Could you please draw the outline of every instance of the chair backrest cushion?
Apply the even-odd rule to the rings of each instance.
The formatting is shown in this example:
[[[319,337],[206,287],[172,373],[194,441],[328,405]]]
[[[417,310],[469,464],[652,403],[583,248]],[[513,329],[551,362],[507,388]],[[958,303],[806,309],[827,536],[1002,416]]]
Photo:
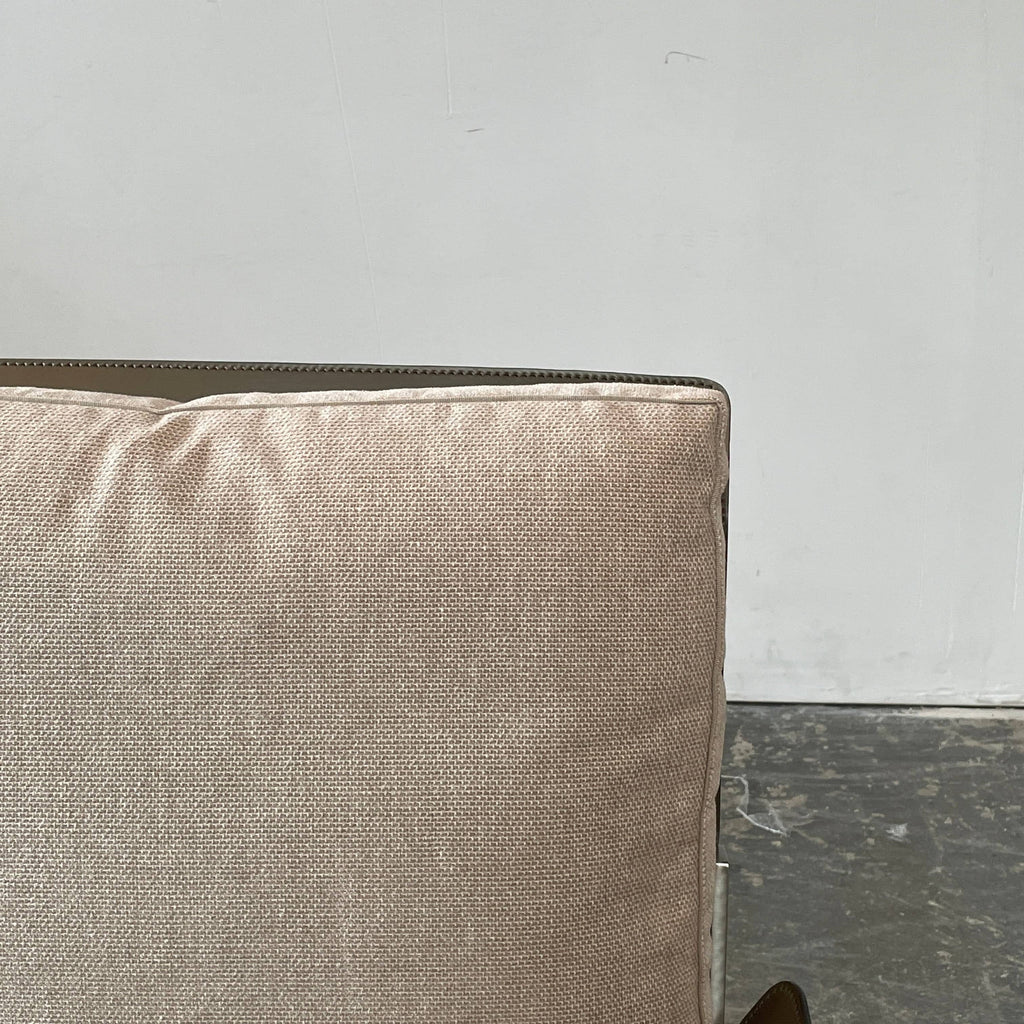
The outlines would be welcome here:
[[[718,777],[722,745],[725,567],[721,501],[728,474],[729,403],[721,392],[693,387],[613,382],[210,395],[190,401],[26,386],[0,387],[0,876],[0,1005],[8,1022],[307,1021],[695,1024],[709,1020],[710,922]]]

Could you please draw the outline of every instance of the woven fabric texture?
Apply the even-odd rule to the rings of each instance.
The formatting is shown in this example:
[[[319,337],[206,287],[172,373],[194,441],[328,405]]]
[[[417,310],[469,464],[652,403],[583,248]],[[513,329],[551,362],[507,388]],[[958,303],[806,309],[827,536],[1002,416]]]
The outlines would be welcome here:
[[[187,401],[28,387],[0,387],[0,821],[0,1020],[6,1023],[266,1022],[703,1024],[709,1020],[710,914],[717,782],[722,748],[725,566],[720,504],[727,476],[728,401],[720,392],[679,386],[590,382],[213,396]]]

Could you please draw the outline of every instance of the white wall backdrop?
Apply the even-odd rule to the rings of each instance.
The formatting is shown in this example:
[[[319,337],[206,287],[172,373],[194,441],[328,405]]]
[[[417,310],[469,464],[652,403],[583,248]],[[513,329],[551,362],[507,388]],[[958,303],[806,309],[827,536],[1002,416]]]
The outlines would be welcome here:
[[[1024,11],[1018,0],[834,0],[638,0],[494,0],[211,0],[7,1],[0,8],[0,356],[413,363],[584,368],[710,376],[724,383],[733,402],[727,685],[734,700],[1024,704]]]

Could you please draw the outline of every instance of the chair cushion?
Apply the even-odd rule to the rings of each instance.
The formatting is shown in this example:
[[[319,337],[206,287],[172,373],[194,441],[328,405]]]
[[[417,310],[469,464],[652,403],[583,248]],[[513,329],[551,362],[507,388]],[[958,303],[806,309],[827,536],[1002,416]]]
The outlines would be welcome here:
[[[0,1007],[7,1022],[459,1022],[688,1024],[710,1019],[710,925],[717,789],[722,745],[725,565],[720,503],[728,472],[729,402],[718,390],[617,381],[212,395],[190,401],[21,386],[0,387],[0,629],[2,633],[0,784]]]

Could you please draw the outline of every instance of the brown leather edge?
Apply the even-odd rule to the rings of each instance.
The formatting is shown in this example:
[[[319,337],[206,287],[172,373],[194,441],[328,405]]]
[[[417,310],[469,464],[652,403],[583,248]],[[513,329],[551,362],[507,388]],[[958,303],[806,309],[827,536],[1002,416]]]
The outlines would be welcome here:
[[[572,380],[625,380],[712,388],[726,394],[724,387],[709,378],[642,374],[600,370],[414,365],[224,362],[201,362],[142,360],[90,360],[0,359],[0,385],[23,385],[88,390],[94,378],[105,386],[99,390],[111,391],[115,387],[129,388],[121,393],[186,400],[224,392],[225,380],[216,378],[225,373],[231,376],[231,385],[254,391],[253,381],[272,392],[353,388],[382,389],[399,386],[536,383]]]
[[[743,1019],[740,1024],[811,1024],[810,1013],[805,994],[797,984],[787,979],[775,984],[765,992]]]

